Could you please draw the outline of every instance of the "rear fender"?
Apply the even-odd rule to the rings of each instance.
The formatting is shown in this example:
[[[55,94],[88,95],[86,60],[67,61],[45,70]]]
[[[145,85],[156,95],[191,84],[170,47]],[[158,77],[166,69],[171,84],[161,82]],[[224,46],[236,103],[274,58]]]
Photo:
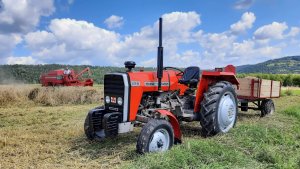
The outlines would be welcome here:
[[[194,112],[199,113],[200,111],[200,105],[203,99],[203,96],[204,94],[208,89],[210,85],[220,81],[227,81],[234,85],[236,85],[238,89],[238,87],[239,83],[235,75],[235,68],[231,65],[224,68],[223,71],[203,71],[202,74],[197,90],[195,103],[194,108]]]
[[[157,109],[159,110],[155,110],[163,116],[167,116],[172,126],[174,131],[175,143],[175,144],[178,143],[182,143],[181,136],[182,136],[181,134],[180,125],[176,117],[170,112],[166,110],[161,109]]]

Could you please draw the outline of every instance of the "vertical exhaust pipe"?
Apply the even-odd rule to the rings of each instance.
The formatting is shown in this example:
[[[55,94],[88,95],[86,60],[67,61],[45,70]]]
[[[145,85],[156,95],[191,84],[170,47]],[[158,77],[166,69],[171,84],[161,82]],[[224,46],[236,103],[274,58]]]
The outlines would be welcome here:
[[[158,90],[160,93],[161,89],[161,80],[163,76],[163,55],[162,38],[162,18],[159,18],[159,43],[157,57],[157,70],[158,86]]]

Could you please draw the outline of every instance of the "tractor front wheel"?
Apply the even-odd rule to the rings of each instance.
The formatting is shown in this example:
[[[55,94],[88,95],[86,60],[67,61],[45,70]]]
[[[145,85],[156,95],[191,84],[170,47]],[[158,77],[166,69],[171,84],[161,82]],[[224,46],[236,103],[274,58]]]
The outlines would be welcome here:
[[[84,124],[84,131],[86,136],[89,140],[93,140],[97,138],[100,139],[101,137],[99,136],[99,132],[97,133],[96,134],[92,128],[90,128],[90,123],[91,123],[90,119],[89,114],[87,114]],[[95,107],[94,109],[104,109],[104,106],[97,106],[99,107]],[[102,131],[101,131],[102,133],[104,132]]]
[[[219,133],[224,133],[228,132],[232,128],[233,128],[236,122],[238,110],[237,99],[236,93],[231,83],[224,81],[220,81],[209,87],[208,92],[204,93],[204,97],[201,105],[201,109],[200,116],[201,114],[200,122],[202,129],[202,136],[206,137],[215,135]]]
[[[151,119],[145,125],[142,129],[140,135],[139,135],[136,147],[137,148],[137,152],[142,154],[150,152],[161,152],[166,151],[172,147],[174,142],[174,134],[173,129],[171,125],[167,120],[161,119]]]

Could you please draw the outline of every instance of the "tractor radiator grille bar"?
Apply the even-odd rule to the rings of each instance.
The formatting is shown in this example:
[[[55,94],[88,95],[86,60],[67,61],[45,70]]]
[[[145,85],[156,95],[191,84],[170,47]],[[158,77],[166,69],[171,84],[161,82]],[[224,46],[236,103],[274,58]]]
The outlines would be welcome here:
[[[109,112],[118,112],[122,113],[122,120],[123,122],[128,121],[128,113],[129,87],[129,82],[127,73],[109,73],[111,74],[106,74],[104,77],[104,101],[107,96],[110,98],[110,103],[105,102],[105,110]],[[122,105],[119,105],[117,101],[117,100],[120,96],[121,97],[123,101]]]

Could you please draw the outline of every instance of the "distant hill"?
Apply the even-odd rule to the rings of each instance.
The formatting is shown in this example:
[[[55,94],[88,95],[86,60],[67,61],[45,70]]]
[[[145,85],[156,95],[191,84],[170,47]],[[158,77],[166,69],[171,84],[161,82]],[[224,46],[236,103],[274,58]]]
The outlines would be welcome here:
[[[295,74],[300,74],[300,56],[287,56],[289,57],[285,57],[277,59],[270,60],[260,63],[252,65],[247,65],[237,66],[237,72],[240,73],[262,73],[281,74],[290,74],[288,73]]]

